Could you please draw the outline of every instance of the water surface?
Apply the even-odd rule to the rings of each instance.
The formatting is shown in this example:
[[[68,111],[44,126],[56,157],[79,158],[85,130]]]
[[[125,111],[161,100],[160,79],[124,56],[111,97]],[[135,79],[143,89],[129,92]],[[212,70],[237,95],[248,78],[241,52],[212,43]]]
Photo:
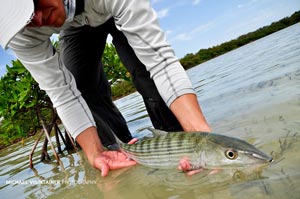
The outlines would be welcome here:
[[[203,111],[212,127],[214,132],[240,138],[252,143],[261,150],[274,157],[274,163],[260,170],[249,168],[242,170],[225,170],[213,175],[209,175],[209,170],[190,177],[176,170],[156,170],[144,167],[140,165],[111,172],[107,178],[102,178],[99,171],[92,168],[81,151],[77,153],[69,154],[65,152],[61,156],[62,166],[57,166],[56,162],[48,163],[39,162],[41,143],[34,157],[35,170],[29,169],[28,156],[34,141],[28,139],[23,146],[18,143],[0,151],[0,193],[2,198],[112,198],[167,198],[172,199],[189,198],[229,198],[300,198],[300,67],[300,23],[290,27],[211,60],[189,70],[188,73],[193,83]],[[143,136],[148,132],[142,129],[151,125],[141,98],[137,92],[115,102],[127,120],[130,130],[137,136]]]

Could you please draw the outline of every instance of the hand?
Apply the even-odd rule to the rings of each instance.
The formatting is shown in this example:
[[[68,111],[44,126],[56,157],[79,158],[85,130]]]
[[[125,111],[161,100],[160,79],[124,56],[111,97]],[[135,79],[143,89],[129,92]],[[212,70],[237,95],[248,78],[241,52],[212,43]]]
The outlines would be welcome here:
[[[85,153],[91,165],[95,168],[101,170],[102,174],[103,177],[107,176],[109,172],[109,170],[113,170],[122,168],[134,165],[137,163],[133,160],[129,160],[124,153],[117,151],[104,151],[103,147],[101,143],[98,135],[97,130],[95,127],[90,127],[86,129],[82,132],[82,133],[78,135],[76,139],[79,144]]]
[[[95,158],[94,165],[94,167],[101,170],[102,174],[103,177],[107,176],[109,172],[109,170],[114,170],[126,167],[135,165],[136,163],[135,161],[131,160],[129,160],[125,154],[121,152],[117,151],[104,151],[100,156]],[[129,144],[133,144],[137,142],[138,140],[137,138],[133,138],[132,140],[127,143]]]
[[[201,167],[197,168],[193,168],[193,164],[192,166],[188,160],[189,159],[185,157],[181,159],[179,163],[178,169],[184,171],[182,172],[186,172],[188,176],[190,176],[201,172],[205,169]],[[210,171],[209,174],[210,175],[218,173],[221,170],[217,169],[214,169]]]
[[[126,155],[124,153],[117,151],[105,151],[101,153],[101,154],[94,158],[93,166],[97,169],[101,170],[101,174],[103,178],[104,177],[107,176],[110,170],[114,170],[119,169],[126,167],[135,165],[136,163],[135,161],[128,159]]]
[[[179,164],[178,169],[182,171],[188,173],[186,174],[190,176],[196,174],[204,170],[204,169],[200,167],[196,169],[194,168],[193,167],[188,160],[188,158],[184,157],[179,161]]]

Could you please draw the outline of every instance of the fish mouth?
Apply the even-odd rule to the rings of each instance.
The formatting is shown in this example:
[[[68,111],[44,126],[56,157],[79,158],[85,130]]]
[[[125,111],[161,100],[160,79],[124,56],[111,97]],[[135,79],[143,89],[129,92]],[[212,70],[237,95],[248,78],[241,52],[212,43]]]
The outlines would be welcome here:
[[[251,153],[247,154],[250,155],[255,158],[258,159],[263,160],[265,162],[269,162],[269,163],[273,162],[273,158],[270,156],[263,153],[259,154],[255,153]]]

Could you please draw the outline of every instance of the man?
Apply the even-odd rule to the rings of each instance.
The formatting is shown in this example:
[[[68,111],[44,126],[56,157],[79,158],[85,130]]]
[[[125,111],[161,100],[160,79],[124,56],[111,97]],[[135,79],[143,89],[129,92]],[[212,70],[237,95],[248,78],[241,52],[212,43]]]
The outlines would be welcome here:
[[[159,94],[155,85],[144,65],[141,63],[128,43],[126,38],[123,33],[116,28],[113,17],[98,27],[92,27],[87,25],[80,27],[71,27],[60,32],[60,52],[63,63],[68,68],[75,78],[77,86],[92,112],[97,127],[102,144],[109,149],[116,149],[116,141],[110,130],[112,130],[116,136],[124,142],[129,142],[132,138],[125,120],[113,103],[111,99],[110,86],[103,71],[100,57],[102,56],[108,34],[112,35],[113,43],[122,62],[130,73],[135,87],[142,96],[149,116],[153,124],[154,128],[169,131],[181,131],[182,129],[176,118],[166,105]],[[82,6],[82,11],[84,6],[76,4],[76,6]]]
[[[76,6],[71,6],[72,9],[65,9],[65,4],[76,4],[75,0],[64,1],[60,0],[35,0],[33,5],[32,0],[13,0],[7,1],[1,0],[0,17],[0,43],[5,48],[10,47],[39,84],[41,89],[46,91],[65,126],[80,145],[85,153],[91,165],[101,171],[103,176],[108,175],[108,171],[136,164],[128,159],[123,153],[115,151],[104,151],[98,135],[93,116],[86,102],[78,90],[74,78],[64,65],[59,55],[53,47],[49,38],[52,34],[71,27],[81,27],[85,25],[97,27],[113,17],[116,25],[124,34],[139,60],[145,65],[156,85],[160,94],[185,131],[211,131],[202,113],[192,86],[184,70],[175,56],[173,50],[165,40],[164,34],[160,28],[155,14],[147,0],[86,0],[83,12],[75,16]],[[184,163],[180,165],[183,170],[188,170],[188,166],[183,168]]]

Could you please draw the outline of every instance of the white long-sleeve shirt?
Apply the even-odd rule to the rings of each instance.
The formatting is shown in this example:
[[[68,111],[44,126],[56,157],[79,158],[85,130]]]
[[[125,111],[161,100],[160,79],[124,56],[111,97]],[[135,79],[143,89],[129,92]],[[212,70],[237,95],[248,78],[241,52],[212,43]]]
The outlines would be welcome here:
[[[165,36],[158,23],[156,14],[150,6],[148,0],[85,0],[85,6],[84,10],[81,14],[76,16],[72,22],[66,22],[61,28],[45,27],[26,27],[17,34],[9,44],[9,48],[13,49],[19,59],[30,72],[33,77],[39,84],[40,88],[46,91],[53,103],[63,123],[75,139],[84,129],[95,125],[92,115],[86,103],[77,89],[74,78],[61,61],[60,56],[54,49],[49,38],[53,33],[57,33],[61,30],[68,27],[76,27],[84,25],[97,26],[102,24],[113,16],[117,27],[124,33],[139,59],[146,67],[154,81],[160,94],[168,106],[178,97],[184,94],[190,93],[194,93],[191,83],[169,44],[166,41]]]

